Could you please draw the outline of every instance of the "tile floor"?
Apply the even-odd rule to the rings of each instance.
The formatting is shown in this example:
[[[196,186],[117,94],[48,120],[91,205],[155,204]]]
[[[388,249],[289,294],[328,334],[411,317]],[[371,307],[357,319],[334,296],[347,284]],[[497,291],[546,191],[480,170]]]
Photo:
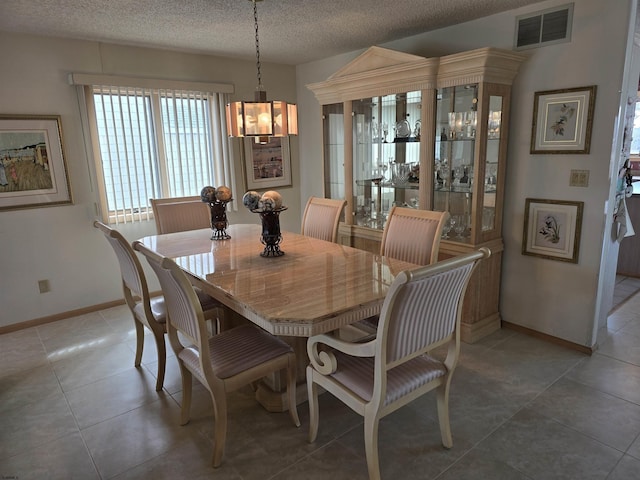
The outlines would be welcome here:
[[[627,299],[640,290],[640,278],[629,277],[620,275],[616,275],[616,283],[614,289],[613,303],[612,312]]]
[[[298,407],[303,427],[294,429],[287,414],[265,412],[253,399],[250,390],[231,395],[227,448],[223,465],[214,471],[209,465],[212,448],[212,419],[208,398],[202,388],[195,389],[191,423],[179,426],[180,382],[176,359],[170,355],[164,392],[154,392],[155,348],[148,335],[142,369],[133,368],[134,338],[130,317],[124,306],[0,336],[0,479],[183,479],[210,478],[236,480],[367,479],[361,419],[328,394],[321,396],[319,437],[315,444],[307,444],[308,411],[306,402]],[[440,446],[434,395],[427,395],[382,420],[380,429],[381,468],[383,479],[493,480],[578,479],[636,480],[640,478],[640,294],[613,310],[599,350],[589,356],[504,329],[473,345],[463,344],[460,364],[453,380],[450,403],[454,447],[448,451]]]

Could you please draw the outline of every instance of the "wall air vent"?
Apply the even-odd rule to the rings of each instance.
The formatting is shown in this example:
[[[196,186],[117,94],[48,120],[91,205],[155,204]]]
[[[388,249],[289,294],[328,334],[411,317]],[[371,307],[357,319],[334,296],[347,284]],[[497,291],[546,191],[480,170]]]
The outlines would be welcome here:
[[[571,35],[571,28],[574,4],[572,3],[550,9],[516,17],[516,31],[515,46],[517,50],[532,48],[570,41]]]

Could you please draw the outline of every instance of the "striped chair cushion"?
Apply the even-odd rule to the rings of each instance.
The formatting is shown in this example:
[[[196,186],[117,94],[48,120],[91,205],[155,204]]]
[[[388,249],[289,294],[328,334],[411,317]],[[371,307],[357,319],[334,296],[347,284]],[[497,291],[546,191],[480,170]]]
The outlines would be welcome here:
[[[275,358],[293,351],[287,343],[263,330],[249,325],[244,325],[220,333],[209,338],[210,359],[215,375],[220,378],[225,379]],[[198,378],[206,385],[199,363],[199,352],[193,347],[189,347],[180,352],[179,357]]]
[[[442,362],[427,355],[423,355],[404,363],[388,371],[387,376],[387,392],[384,405],[391,403],[437,378],[447,374],[447,368]],[[354,357],[334,350],[337,362],[337,370],[331,376],[366,401],[371,400],[374,384],[374,357]]]

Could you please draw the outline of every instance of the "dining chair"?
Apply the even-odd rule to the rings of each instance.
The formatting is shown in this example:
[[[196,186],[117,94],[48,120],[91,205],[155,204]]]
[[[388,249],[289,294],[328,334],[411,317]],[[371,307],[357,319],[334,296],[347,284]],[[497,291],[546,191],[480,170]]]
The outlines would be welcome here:
[[[306,236],[328,241],[335,243],[337,241],[338,227],[342,212],[346,204],[346,200],[331,199],[319,197],[310,197],[306,205],[303,215],[301,233]]]
[[[376,337],[365,343],[344,341],[330,334],[316,335],[308,339],[307,347],[310,363],[306,371],[310,416],[309,442],[314,442],[317,436],[319,423],[318,395],[320,387],[332,394],[364,418],[364,442],[370,480],[380,479],[378,452],[378,428],[380,419],[432,390],[437,389],[437,406],[440,431],[443,446],[450,449],[453,445],[448,406],[451,380],[458,360],[460,348],[460,322],[465,291],[473,270],[479,261],[490,256],[490,250],[484,247],[478,250],[413,270],[402,271],[392,283],[383,303]],[[437,355],[428,353],[439,347],[447,348],[446,354]]]
[[[300,426],[296,403],[296,358],[292,347],[281,339],[253,325],[243,325],[232,328],[210,337],[206,333],[206,328],[201,307],[185,274],[174,261],[147,248],[137,240],[133,245],[134,249],[142,253],[158,276],[166,301],[168,313],[168,334],[170,343],[178,360],[182,379],[182,390],[181,424],[185,425],[189,420],[192,395],[192,377],[196,378],[210,393],[214,414],[214,435],[213,466],[218,467],[223,459],[227,426],[227,393],[247,385],[252,385],[266,375],[286,369],[288,407],[290,416],[295,426]]]
[[[380,250],[380,255],[424,266],[437,262],[441,237],[444,226],[449,217],[449,212],[432,211],[393,206],[389,211],[383,232]],[[373,316],[357,322],[353,325],[343,329],[340,335],[344,337],[364,334],[363,340],[376,333],[378,322],[378,316]]]
[[[136,333],[136,349],[134,365],[139,368],[142,359],[145,333],[144,325],[153,333],[157,351],[158,364],[156,390],[160,391],[163,387],[166,365],[166,349],[164,337],[166,330],[166,311],[165,300],[163,296],[151,296],[142,266],[135,252],[132,247],[120,232],[96,220],[93,226],[102,232],[116,254],[119,264],[125,301],[133,316]],[[193,289],[207,320],[211,320],[213,325],[212,331],[216,332],[218,323],[223,315],[223,306],[216,300],[199,289]]]
[[[208,205],[201,200],[200,196],[188,196],[186,197],[181,197],[150,199],[151,204],[158,234],[170,233],[211,227],[210,209]]]
[[[384,227],[380,250],[381,255],[423,266],[437,262],[442,231],[444,225],[449,217],[449,212],[444,212],[409,208],[393,206],[390,210]]]

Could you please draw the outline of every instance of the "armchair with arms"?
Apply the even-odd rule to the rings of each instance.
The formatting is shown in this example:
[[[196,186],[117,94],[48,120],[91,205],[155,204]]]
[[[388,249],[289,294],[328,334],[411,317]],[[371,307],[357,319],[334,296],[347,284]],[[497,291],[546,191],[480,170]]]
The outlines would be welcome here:
[[[460,321],[465,291],[471,274],[479,261],[490,256],[490,252],[486,247],[476,251],[413,270],[403,272],[396,277],[385,298],[381,313],[376,336],[367,342],[348,342],[331,335],[323,334],[309,338],[307,346],[310,363],[306,370],[310,413],[309,442],[315,441],[319,422],[318,391],[320,387],[332,394],[364,418],[365,450],[370,480],[380,479],[378,455],[378,427],[380,419],[428,392],[437,388],[437,406],[442,444],[449,449],[453,445],[449,419],[448,399],[451,381],[458,360],[460,348]],[[440,346],[447,346],[446,358],[441,359],[429,354]]]

